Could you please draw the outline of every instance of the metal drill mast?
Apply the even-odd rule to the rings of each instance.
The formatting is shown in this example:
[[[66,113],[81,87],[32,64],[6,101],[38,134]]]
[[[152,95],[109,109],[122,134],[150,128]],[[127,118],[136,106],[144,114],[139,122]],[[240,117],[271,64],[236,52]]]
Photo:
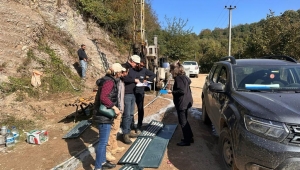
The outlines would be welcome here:
[[[144,57],[145,53],[144,51],[145,47],[145,31],[144,12],[144,0],[135,0],[133,1],[134,7],[133,26],[133,53],[142,56],[140,57]]]

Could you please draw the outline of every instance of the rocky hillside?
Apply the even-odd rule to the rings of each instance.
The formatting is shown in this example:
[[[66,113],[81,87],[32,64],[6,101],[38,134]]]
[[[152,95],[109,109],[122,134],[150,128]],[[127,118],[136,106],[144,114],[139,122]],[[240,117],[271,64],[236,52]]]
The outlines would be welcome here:
[[[76,70],[77,56],[77,51],[81,44],[86,44],[87,48],[86,50],[87,54],[91,60],[89,63],[87,75],[88,79],[83,86],[85,91],[90,91],[95,85],[95,80],[103,75],[104,71],[97,48],[93,42],[97,41],[101,52],[105,53],[109,63],[118,61],[124,62],[127,56],[120,54],[115,45],[110,39],[107,33],[101,29],[96,24],[89,20],[83,18],[77,10],[71,7],[68,0],[0,0],[0,59],[0,83],[10,83],[10,77],[24,78],[30,78],[33,69],[43,72],[52,53],[60,59],[63,63],[75,76],[79,76]],[[43,109],[45,103],[41,104],[44,100],[38,102],[29,98],[21,102],[15,101],[19,94],[15,93],[8,95],[0,90],[0,115],[10,115],[8,114],[18,115],[22,113],[24,118],[24,113],[32,113],[32,110],[44,110],[45,113],[52,113],[57,111],[49,109]],[[28,63],[28,58],[29,52],[34,57],[34,61]],[[29,83],[27,88],[33,88]],[[51,104],[51,101],[46,102]]]

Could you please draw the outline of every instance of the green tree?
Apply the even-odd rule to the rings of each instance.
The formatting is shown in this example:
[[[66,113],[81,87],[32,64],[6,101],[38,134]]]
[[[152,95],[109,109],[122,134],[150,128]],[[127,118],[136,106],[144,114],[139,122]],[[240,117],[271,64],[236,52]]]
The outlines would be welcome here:
[[[187,24],[188,20],[184,20],[180,18],[179,19],[175,18],[172,19],[172,20],[166,17],[165,18],[167,23],[167,27],[164,30],[164,34],[165,50],[162,55],[167,56],[171,59],[174,60],[186,60],[192,58],[194,55],[193,46],[194,42],[192,41],[192,37],[191,35],[192,29],[185,29],[185,28]]]

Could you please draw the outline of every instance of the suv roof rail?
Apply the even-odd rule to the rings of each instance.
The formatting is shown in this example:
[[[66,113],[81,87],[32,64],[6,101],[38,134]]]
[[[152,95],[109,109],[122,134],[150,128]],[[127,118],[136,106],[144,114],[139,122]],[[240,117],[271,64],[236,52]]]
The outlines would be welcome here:
[[[269,59],[273,59],[284,60],[292,62],[298,63],[297,60],[294,59],[294,58],[287,56],[264,56],[260,58]]]
[[[219,60],[222,61],[230,61],[231,64],[236,64],[236,59],[232,56],[226,56],[228,57],[223,57]]]

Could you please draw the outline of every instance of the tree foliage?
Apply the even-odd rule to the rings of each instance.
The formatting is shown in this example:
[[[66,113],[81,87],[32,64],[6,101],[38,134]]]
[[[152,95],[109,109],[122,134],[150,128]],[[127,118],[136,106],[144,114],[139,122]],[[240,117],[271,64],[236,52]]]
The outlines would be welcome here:
[[[167,22],[167,26],[164,30],[161,38],[164,39],[164,44],[165,50],[161,51],[161,55],[168,57],[173,60],[179,60],[177,59],[183,60],[187,59],[191,56],[193,51],[194,51],[192,42],[192,30],[190,29],[185,29],[185,28],[187,24],[188,20],[184,20],[175,18],[171,19],[170,19],[166,17],[165,18]]]
[[[231,52],[234,57],[239,58],[255,58],[267,55],[287,55],[299,59],[300,57],[298,56],[300,48],[300,34],[296,31],[300,29],[300,11],[294,11],[290,10],[285,12],[279,16],[275,16],[274,12],[270,10],[270,13],[266,17],[266,18],[256,23],[234,26],[232,29]],[[216,61],[220,58],[228,55],[228,29],[223,29],[217,28],[211,31],[207,29],[200,31],[198,44],[201,46],[198,55],[200,56],[199,60],[201,65],[201,71],[208,72],[211,67],[212,63]]]
[[[76,0],[76,6],[85,17],[94,19],[97,23],[107,31],[112,33],[114,36],[128,40],[132,38],[133,32],[133,18],[134,12],[133,14],[134,8],[132,0]],[[152,31],[159,28],[159,24],[158,24],[156,15],[153,12],[149,3],[145,3],[145,18],[145,23],[148,30]]]
[[[161,28],[155,13],[152,9],[150,0],[146,0],[145,5],[145,22],[146,38],[149,44],[153,44],[153,39],[154,35],[158,36],[159,53],[159,57],[168,57],[172,60],[195,60],[199,62],[202,72],[208,72],[214,62],[219,60],[220,58],[228,55],[228,28],[203,29],[197,36],[191,29],[186,29],[188,20],[174,18],[172,19],[165,17],[167,24],[167,28]],[[298,55],[300,51],[300,35],[298,30],[300,30],[300,10],[295,11],[291,10],[286,11],[278,16],[275,16],[275,12],[270,10],[270,13],[263,19],[256,23],[233,26],[231,30],[232,34],[231,43],[231,55],[237,58],[254,58],[269,55],[288,55],[300,60]],[[123,39],[127,42],[132,42],[133,28],[133,10],[134,6],[132,0],[75,0],[76,6],[86,18],[92,18],[102,27],[113,34],[115,37]]]

